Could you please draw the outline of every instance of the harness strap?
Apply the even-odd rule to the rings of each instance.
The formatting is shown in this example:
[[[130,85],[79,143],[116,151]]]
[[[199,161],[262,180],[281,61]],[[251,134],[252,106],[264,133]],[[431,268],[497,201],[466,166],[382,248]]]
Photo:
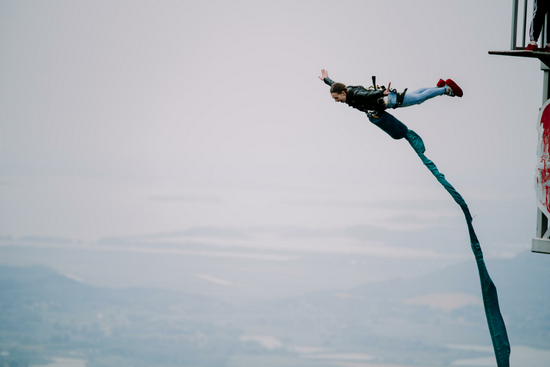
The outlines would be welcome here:
[[[404,100],[404,97],[406,93],[408,88],[404,88],[406,89],[401,93],[397,93],[397,92],[394,88],[391,92],[395,93],[397,98],[396,99],[396,103],[394,107],[393,107],[394,109],[400,107]]]

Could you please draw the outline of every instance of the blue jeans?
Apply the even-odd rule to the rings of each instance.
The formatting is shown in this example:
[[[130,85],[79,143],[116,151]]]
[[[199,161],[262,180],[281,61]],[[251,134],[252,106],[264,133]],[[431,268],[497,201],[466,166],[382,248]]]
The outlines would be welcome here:
[[[443,87],[433,87],[429,88],[423,88],[413,91],[406,91],[403,102],[399,107],[407,107],[425,102],[426,100],[445,94],[447,88]],[[390,92],[388,96],[389,101],[386,106],[388,108],[392,108],[396,105],[397,99],[396,93]]]

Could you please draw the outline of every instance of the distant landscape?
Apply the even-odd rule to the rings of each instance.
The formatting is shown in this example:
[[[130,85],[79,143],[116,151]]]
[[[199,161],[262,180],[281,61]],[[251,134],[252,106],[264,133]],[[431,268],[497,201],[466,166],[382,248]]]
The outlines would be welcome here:
[[[85,366],[89,367],[160,366],[250,367],[255,366],[348,366],[352,367],[385,366],[494,366],[489,335],[481,302],[474,260],[426,275],[375,282],[352,288],[306,293],[298,296],[246,303],[230,302],[199,294],[147,288],[113,288],[92,286],[43,266],[23,267],[0,266],[0,366]],[[512,348],[512,361],[523,353],[521,367],[542,366],[541,361],[550,361],[550,285],[543,279],[550,279],[550,268],[547,257],[525,252],[516,258],[491,260],[491,274],[498,288],[502,312],[506,321]]]

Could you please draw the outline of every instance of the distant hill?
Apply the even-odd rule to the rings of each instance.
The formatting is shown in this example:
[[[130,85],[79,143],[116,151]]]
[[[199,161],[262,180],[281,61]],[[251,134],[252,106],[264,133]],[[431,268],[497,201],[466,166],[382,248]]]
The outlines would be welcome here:
[[[5,308],[10,305],[17,306],[31,302],[44,302],[56,304],[70,310],[74,309],[96,311],[108,306],[115,306],[158,311],[166,309],[175,304],[184,311],[189,312],[200,310],[201,312],[214,311],[220,308],[229,307],[224,303],[208,297],[181,292],[173,292],[154,289],[139,288],[119,289],[93,287],[78,281],[69,276],[63,275],[45,267],[37,266],[21,268],[1,266],[0,271],[0,300]]]
[[[394,354],[396,349],[410,350],[407,358],[417,358],[415,363],[432,363],[429,359],[440,354],[439,362],[444,364],[458,357],[450,351],[442,351],[441,345],[476,345],[490,348],[491,342],[483,308],[478,273],[473,255],[471,260],[431,274],[418,277],[403,278],[368,284],[348,290],[336,290],[329,292],[318,292],[273,303],[266,303],[262,306],[283,324],[285,320],[291,320],[321,335],[329,329],[334,331],[326,342],[343,345],[370,352]],[[498,290],[501,309],[512,345],[521,345],[550,350],[550,282],[550,257],[538,254],[525,253],[515,258],[487,260],[487,265]],[[406,359],[395,359],[395,363],[403,363]],[[426,357],[421,353],[431,353],[432,357]]]
[[[266,361],[281,360],[284,364],[302,367],[336,365],[302,357],[298,350],[319,350],[332,353],[361,353],[376,356],[375,361],[405,365],[445,366],[459,359],[487,357],[490,340],[480,296],[480,288],[475,260],[471,260],[428,275],[371,283],[356,288],[310,293],[302,296],[237,306],[199,295],[151,289],[111,289],[88,286],[69,275],[65,276],[43,267],[0,267],[0,364],[24,365],[47,362],[48,358],[59,357],[82,358],[88,367],[105,366],[167,366],[180,365],[233,367],[232,362],[245,366],[243,360],[251,360],[250,365],[265,365]],[[550,257],[538,254],[526,253],[512,259],[489,259],[486,264],[498,290],[501,308],[512,345],[522,345],[550,350]],[[276,348],[261,344],[261,340],[275,341]],[[471,349],[451,345],[480,346]]]
[[[203,296],[150,289],[111,289],[92,287],[43,267],[0,267],[0,365],[23,366],[46,363],[49,359],[59,357],[82,357],[88,367],[103,366],[161,366],[176,365],[223,366],[230,355],[224,351],[218,351],[218,345],[229,344],[234,350],[239,350],[238,330],[231,326],[211,324],[212,315],[231,312],[230,305]]]
[[[497,288],[499,299],[500,308],[506,323],[511,342],[543,348],[550,348],[550,278],[550,256],[525,252],[514,258],[506,259],[490,259],[486,261],[489,272]],[[373,296],[383,303],[391,302],[403,308],[398,312],[404,312],[404,303],[408,300],[439,294],[462,294],[478,297],[481,303],[481,295],[479,278],[474,257],[470,260],[434,273],[409,279],[400,279],[367,285],[353,289],[350,293],[357,296]],[[467,320],[480,322],[485,319],[483,310],[472,303],[458,307],[447,313],[462,317]],[[408,306],[415,308],[430,308],[429,301],[423,306],[415,306],[410,301]],[[437,309],[432,311],[442,312],[441,308]]]

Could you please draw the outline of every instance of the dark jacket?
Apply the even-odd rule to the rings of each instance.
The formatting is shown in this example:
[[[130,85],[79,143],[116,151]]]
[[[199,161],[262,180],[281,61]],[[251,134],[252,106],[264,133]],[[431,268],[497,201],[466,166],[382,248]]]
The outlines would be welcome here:
[[[392,115],[384,111],[384,106],[381,101],[383,96],[383,89],[371,90],[367,90],[362,87],[347,86],[348,91],[346,95],[346,104],[363,112],[374,111],[373,113],[369,113],[369,120],[375,125],[384,131],[394,139],[400,139],[406,136],[409,128]],[[329,78],[325,78],[324,82],[331,86],[335,82]]]
[[[384,105],[382,100],[384,89],[369,90],[361,86],[347,86],[346,101],[345,103],[352,107],[364,112],[369,111],[380,111],[384,110]],[[330,86],[335,82],[329,78],[325,78],[324,82]]]

